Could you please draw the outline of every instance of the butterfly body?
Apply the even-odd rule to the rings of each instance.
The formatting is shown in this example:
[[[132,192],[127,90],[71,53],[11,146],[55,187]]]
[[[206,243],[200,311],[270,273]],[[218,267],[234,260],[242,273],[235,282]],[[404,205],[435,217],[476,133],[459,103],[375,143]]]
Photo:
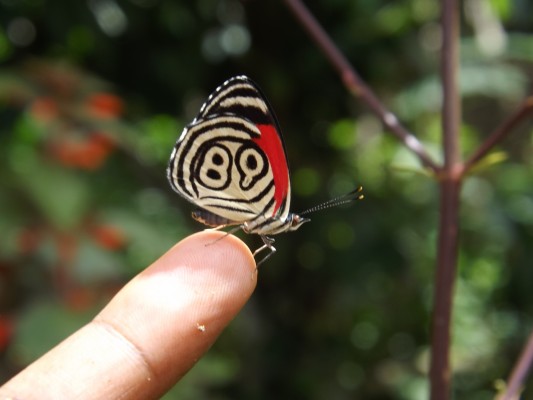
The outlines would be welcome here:
[[[280,129],[273,111],[257,86],[246,76],[237,76],[223,83],[205,102],[197,117],[184,129],[173,150],[167,170],[167,175],[172,188],[179,194],[200,208],[193,213],[193,218],[209,226],[221,226],[238,225],[245,233],[259,234],[265,244],[253,254],[267,248],[274,252],[273,240],[267,236],[298,229],[301,225],[309,220],[289,212],[291,194],[289,170]]]

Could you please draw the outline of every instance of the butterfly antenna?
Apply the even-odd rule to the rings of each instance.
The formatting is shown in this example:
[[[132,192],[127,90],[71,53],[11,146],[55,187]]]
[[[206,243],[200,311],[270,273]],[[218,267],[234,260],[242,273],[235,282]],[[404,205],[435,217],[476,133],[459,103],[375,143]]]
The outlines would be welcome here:
[[[343,195],[336,197],[302,212],[298,215],[303,215],[326,209],[342,205],[358,200],[361,200],[365,197],[362,193],[363,188],[360,186],[352,191]]]

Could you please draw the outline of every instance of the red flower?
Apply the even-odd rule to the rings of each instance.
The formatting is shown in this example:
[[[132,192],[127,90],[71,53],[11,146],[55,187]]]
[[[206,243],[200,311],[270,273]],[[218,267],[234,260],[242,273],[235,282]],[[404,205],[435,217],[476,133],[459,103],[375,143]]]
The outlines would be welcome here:
[[[124,246],[126,242],[126,238],[123,232],[118,228],[114,226],[110,225],[99,225],[91,228],[90,233],[94,240],[100,245],[105,248],[109,250],[119,250]]]
[[[111,138],[103,134],[96,132],[91,134],[86,138],[82,139],[76,138],[63,138],[51,144],[49,150],[52,156],[61,163],[66,166],[79,168],[89,170],[94,170],[102,166],[114,147],[114,143]]]
[[[72,310],[79,311],[83,311],[88,309],[95,303],[96,299],[96,294],[93,289],[80,287],[72,288],[65,293],[65,297],[64,299],[66,303]]]
[[[14,325],[12,319],[6,316],[0,315],[0,352],[6,349],[9,343],[9,342],[13,335],[14,331]]]
[[[33,253],[37,249],[41,242],[42,236],[42,232],[39,228],[31,227],[27,227],[22,230],[19,234],[17,240],[20,251],[24,254],[28,254]]]
[[[97,93],[89,96],[87,100],[86,106],[88,107],[90,113],[94,114],[94,116],[101,118],[115,118],[122,114],[123,108],[123,104],[122,100],[118,97],[112,94],[108,93]]]
[[[34,118],[43,121],[48,121],[52,119],[57,117],[59,112],[59,108],[57,102],[53,98],[49,97],[37,97],[31,104],[30,108],[30,112]]]

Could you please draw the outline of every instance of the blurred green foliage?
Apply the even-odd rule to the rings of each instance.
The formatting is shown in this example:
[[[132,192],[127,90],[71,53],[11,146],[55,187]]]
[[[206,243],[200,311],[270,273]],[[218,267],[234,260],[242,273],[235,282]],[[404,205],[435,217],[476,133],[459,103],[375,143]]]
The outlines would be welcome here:
[[[354,205],[317,213],[300,231],[277,238],[278,253],[261,268],[258,287],[250,302],[209,353],[164,399],[273,399],[423,399],[427,397],[428,336],[434,275],[438,192],[434,178],[421,168],[415,157],[386,132],[364,104],[350,97],[333,71],[280,2],[133,0],[64,1],[0,0],[0,380],[6,379],[92,317],[119,287],[184,236],[202,228],[188,217],[191,206],[170,191],[165,178],[166,161],[183,126],[194,117],[209,92],[230,76],[246,73],[259,83],[275,108],[284,131],[294,188],[293,211],[298,211],[363,184],[366,198]],[[499,380],[506,378],[533,323],[533,246],[533,168],[531,124],[524,124],[466,180],[463,191],[459,276],[456,289],[453,332],[454,399],[492,400]],[[438,68],[440,34],[437,1],[322,1],[308,4],[364,78],[437,158],[441,159]],[[463,151],[466,156],[532,91],[533,3],[515,0],[467,1],[462,4],[463,25],[461,86],[464,99]],[[533,389],[526,387],[523,398],[533,398]],[[258,238],[244,237],[253,249]]]

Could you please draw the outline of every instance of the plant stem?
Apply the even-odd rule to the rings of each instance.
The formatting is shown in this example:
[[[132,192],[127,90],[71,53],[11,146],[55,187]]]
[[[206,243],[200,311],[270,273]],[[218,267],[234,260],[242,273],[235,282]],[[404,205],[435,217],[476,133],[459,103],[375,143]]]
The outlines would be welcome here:
[[[526,117],[532,114],[533,110],[533,96],[527,98],[521,105],[515,113],[506,120],[484,141],[478,149],[466,162],[464,168],[465,172],[467,172],[493,148],[497,144],[501,141]]]
[[[442,132],[443,138],[444,164],[440,178],[440,213],[436,272],[432,329],[432,349],[430,371],[430,400],[446,400],[450,398],[451,390],[451,377],[450,354],[452,308],[458,258],[459,201],[463,168],[461,164],[459,142],[459,136],[461,121],[461,100],[458,80],[459,64],[459,54],[458,50],[459,36],[459,17],[457,0],[443,0],[441,9],[443,38],[441,57],[441,71],[443,92]]]
[[[530,368],[533,361],[533,333],[531,333],[529,337],[528,341],[510,375],[505,392],[500,397],[499,395],[498,400],[519,400],[520,392],[524,380]]]
[[[459,199],[461,184],[459,180],[446,179],[440,182],[440,212],[437,259],[432,326],[432,347],[430,371],[431,400],[446,400],[450,398],[451,376],[451,368],[449,358],[451,339],[450,331],[454,288],[456,276],[456,269],[458,250],[459,212]]]
[[[442,3],[442,23],[443,39],[441,55],[441,70],[443,93],[443,105],[442,122],[443,138],[444,160],[444,167],[447,171],[451,171],[460,161],[459,146],[459,135],[461,120],[461,103],[459,83],[458,79],[459,67],[459,58],[458,45],[459,41],[458,10],[457,0],[444,0]]]
[[[338,72],[344,84],[353,96],[361,98],[379,118],[392,134],[396,136],[404,145],[417,155],[423,165],[430,169],[434,172],[438,172],[439,167],[427,152],[421,142],[401,124],[396,116],[382,104],[374,93],[365,83],[360,77],[339,49],[334,43],[311,13],[300,0],[284,0],[299,21],[304,27],[312,38],[324,53],[326,57]]]

